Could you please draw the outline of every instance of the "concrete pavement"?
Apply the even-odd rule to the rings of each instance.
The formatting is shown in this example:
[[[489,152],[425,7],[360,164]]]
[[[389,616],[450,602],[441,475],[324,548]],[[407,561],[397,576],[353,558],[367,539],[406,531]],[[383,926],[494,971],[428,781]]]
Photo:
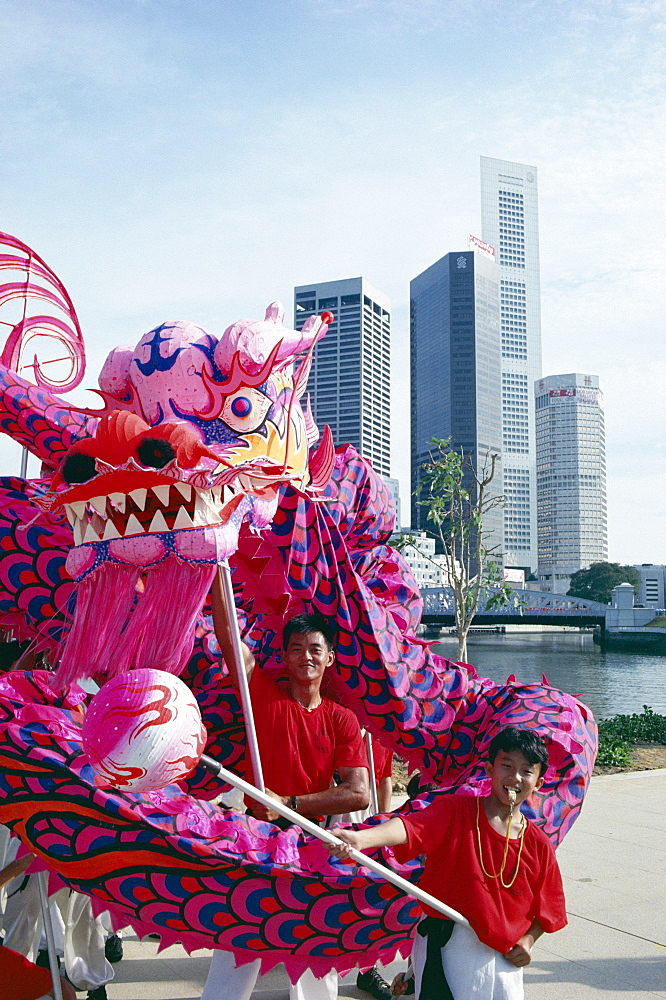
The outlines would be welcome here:
[[[533,961],[525,976],[527,1000],[643,1000],[666,997],[666,769],[594,777],[580,818],[558,852],[566,892],[569,926],[555,935],[544,937],[536,944]],[[198,1000],[206,978],[210,952],[200,951],[188,956],[181,947],[173,947],[156,956],[156,942],[126,938],[124,960],[115,967],[116,979],[107,986],[109,1000]],[[259,982],[252,1000],[286,1000],[289,991],[285,974],[278,969]],[[355,988],[355,972],[340,981],[339,1000],[369,998]],[[384,971],[387,979],[405,967],[400,961]],[[237,1000],[229,996],[218,1000]]]

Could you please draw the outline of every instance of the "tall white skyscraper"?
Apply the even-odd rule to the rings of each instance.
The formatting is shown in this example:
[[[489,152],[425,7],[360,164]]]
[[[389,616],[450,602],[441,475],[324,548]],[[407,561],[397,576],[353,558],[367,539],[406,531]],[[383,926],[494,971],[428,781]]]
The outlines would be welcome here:
[[[495,248],[499,265],[500,295],[502,426],[504,508],[504,562],[506,567],[519,567],[534,572],[537,566],[536,473],[535,427],[532,386],[541,373],[541,336],[537,172],[533,166],[481,156],[481,211],[483,240]]]
[[[538,540],[539,556],[538,574],[542,589],[557,593],[567,593],[571,574],[594,563],[607,560],[607,525],[604,416],[598,377],[593,375],[568,374],[545,377],[535,383],[536,417]]]
[[[306,319],[314,313],[331,312],[334,318],[325,337],[317,344],[308,386],[314,418],[319,426],[329,424],[336,445],[351,443],[365,457],[370,459],[375,470],[382,476],[390,477],[390,300],[363,277],[297,286],[294,291],[294,327],[300,331]]]

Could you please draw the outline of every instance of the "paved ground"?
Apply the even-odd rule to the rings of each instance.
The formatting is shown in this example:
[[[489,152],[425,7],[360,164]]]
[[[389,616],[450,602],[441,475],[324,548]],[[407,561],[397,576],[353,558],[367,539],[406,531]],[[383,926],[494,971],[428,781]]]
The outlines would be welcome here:
[[[594,777],[582,815],[557,854],[564,876],[570,924],[563,932],[542,938],[535,948],[535,958],[526,973],[526,997],[530,1000],[639,1000],[666,996],[666,769]],[[209,952],[201,951],[188,957],[180,947],[171,947],[156,958],[156,943],[126,939],[125,958],[116,968],[116,978],[107,988],[109,1000],[199,1000],[209,964]],[[252,998],[258,1000],[286,1000],[288,993],[286,976],[277,970],[260,982]],[[369,998],[356,989],[354,973],[341,981],[339,998]],[[405,966],[399,962],[385,972],[387,979]],[[229,996],[218,1000],[237,1000]]]

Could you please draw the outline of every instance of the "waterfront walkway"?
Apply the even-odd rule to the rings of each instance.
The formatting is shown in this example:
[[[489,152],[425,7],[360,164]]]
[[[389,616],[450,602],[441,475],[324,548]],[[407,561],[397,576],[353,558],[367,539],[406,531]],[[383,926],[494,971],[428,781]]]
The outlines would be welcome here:
[[[666,997],[666,769],[595,777],[580,818],[558,852],[566,890],[569,926],[557,934],[544,937],[536,944],[533,961],[526,973],[526,1000],[645,1000]],[[156,942],[126,939],[125,958],[116,968],[116,979],[107,986],[109,1000],[199,1000],[209,965],[209,952],[199,951],[188,957],[181,947],[171,947],[156,957]],[[277,970],[259,982],[252,1000],[286,1000],[288,995],[286,975]],[[355,989],[355,972],[340,981],[339,1000],[368,1000],[368,995]],[[384,971],[388,980],[405,965],[399,962]]]

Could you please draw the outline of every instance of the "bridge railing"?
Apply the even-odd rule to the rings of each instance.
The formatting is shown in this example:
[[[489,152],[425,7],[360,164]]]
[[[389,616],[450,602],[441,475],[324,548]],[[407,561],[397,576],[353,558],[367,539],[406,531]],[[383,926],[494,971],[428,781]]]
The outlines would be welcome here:
[[[583,616],[596,616],[603,617],[608,609],[608,605],[575,597],[529,590],[513,590],[511,599],[506,605],[493,607],[491,611],[486,611],[486,604],[491,597],[499,592],[495,589],[489,587],[481,597],[477,613],[477,617],[492,613],[493,618],[505,616],[514,617],[518,614],[564,616],[578,617]],[[421,592],[424,603],[424,615],[455,614],[455,596],[452,588],[442,587],[440,588],[424,588]]]

